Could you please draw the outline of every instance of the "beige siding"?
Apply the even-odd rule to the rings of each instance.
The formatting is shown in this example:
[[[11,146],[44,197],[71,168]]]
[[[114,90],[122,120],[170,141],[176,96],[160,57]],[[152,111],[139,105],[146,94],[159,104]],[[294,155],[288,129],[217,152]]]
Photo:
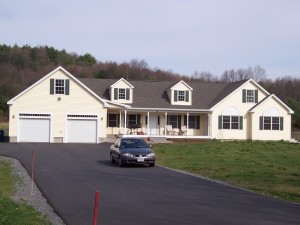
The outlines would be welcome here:
[[[290,140],[291,138],[291,116],[286,109],[279,104],[274,98],[269,98],[256,108],[254,113],[252,113],[253,128],[252,133],[251,135],[254,140]],[[283,121],[283,130],[260,130],[259,122],[260,116],[263,116],[264,112],[270,108],[275,108],[280,114],[280,116],[284,118]]]
[[[258,89],[258,102],[265,98],[267,95],[261,90],[256,87],[252,82],[249,82],[244,85],[238,89],[222,101],[213,108],[213,112],[211,118],[211,129],[212,135],[211,133],[212,138],[221,139],[251,139],[251,129],[250,116],[248,112],[251,108],[255,106],[255,103],[242,103],[242,89]],[[218,128],[218,116],[222,115],[223,113],[229,107],[235,108],[239,112],[239,116],[243,116],[243,130],[239,130],[221,129]]]
[[[10,119],[9,136],[16,137],[18,133],[18,129],[19,113],[51,113],[51,143],[54,139],[65,138],[66,134],[66,122],[68,114],[81,114],[98,115],[98,139],[106,137],[106,130],[102,128],[106,127],[106,110],[98,99],[88,92],[80,85],[73,80],[62,71],[58,70],[53,74],[15,100],[10,108]],[[65,79],[70,79],[70,95],[50,95],[50,78]]]

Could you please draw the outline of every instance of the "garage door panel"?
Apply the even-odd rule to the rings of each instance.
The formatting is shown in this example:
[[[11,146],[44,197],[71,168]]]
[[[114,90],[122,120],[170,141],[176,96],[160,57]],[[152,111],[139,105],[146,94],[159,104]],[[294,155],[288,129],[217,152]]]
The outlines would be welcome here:
[[[72,143],[96,143],[97,141],[97,120],[79,120],[81,119],[71,120],[69,119],[67,122],[67,142]]]
[[[19,125],[19,140],[17,141],[24,142],[50,142],[50,119],[42,119],[24,118],[20,118]]]

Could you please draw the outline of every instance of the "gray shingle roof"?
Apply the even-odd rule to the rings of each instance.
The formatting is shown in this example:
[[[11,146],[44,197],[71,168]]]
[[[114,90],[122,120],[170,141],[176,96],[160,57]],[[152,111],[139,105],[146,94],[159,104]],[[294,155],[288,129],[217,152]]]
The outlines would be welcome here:
[[[160,81],[130,81],[128,82],[134,86],[133,95],[133,103],[128,105],[137,108],[159,108],[182,109],[196,109],[207,110],[209,109],[220,101],[235,90],[240,86],[248,80],[232,83],[211,83],[189,82],[185,82],[193,88],[192,95],[192,106],[175,105],[171,105],[170,101],[167,94],[167,90],[171,87],[178,82]],[[117,79],[102,79],[80,78],[80,81],[94,92],[100,97],[107,100],[111,100],[109,94],[109,89],[111,85],[118,81]]]

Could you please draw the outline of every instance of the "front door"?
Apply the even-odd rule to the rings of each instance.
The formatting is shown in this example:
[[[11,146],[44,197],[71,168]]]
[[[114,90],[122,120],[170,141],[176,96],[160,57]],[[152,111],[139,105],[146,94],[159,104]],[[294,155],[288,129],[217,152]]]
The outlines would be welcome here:
[[[160,121],[158,120],[160,120],[159,116],[155,115],[150,115],[149,119],[149,123],[150,135],[158,135],[160,134],[159,129],[159,125]]]

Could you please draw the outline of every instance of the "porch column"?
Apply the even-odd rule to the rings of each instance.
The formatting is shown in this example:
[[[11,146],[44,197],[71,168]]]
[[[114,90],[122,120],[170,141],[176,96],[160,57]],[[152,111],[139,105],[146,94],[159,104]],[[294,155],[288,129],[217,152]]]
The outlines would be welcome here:
[[[150,132],[150,128],[149,121],[149,117],[150,113],[148,111],[147,114],[147,133],[149,136]]]
[[[122,126],[122,121],[121,123],[122,119],[122,111],[120,111],[120,113],[119,126],[120,130]]]
[[[125,134],[127,134],[127,128],[126,121],[127,123],[126,119],[127,115],[127,111],[125,109],[124,114],[124,124]]]
[[[167,122],[167,112],[165,112],[165,125],[164,132],[166,136],[167,134],[166,128]]]
[[[186,124],[187,127],[187,131],[189,128],[189,113],[187,113],[187,126]]]
[[[211,114],[209,114],[211,113],[207,114],[207,136],[211,136]]]

